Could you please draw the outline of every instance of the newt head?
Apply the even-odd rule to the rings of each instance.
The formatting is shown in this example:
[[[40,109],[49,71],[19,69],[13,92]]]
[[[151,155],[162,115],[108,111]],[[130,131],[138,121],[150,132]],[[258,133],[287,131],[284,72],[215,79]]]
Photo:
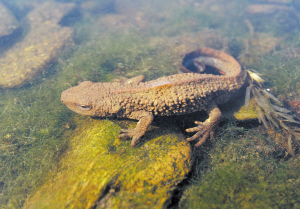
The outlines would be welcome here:
[[[72,87],[62,92],[61,97],[61,102],[67,106],[71,110],[79,114],[93,116],[106,116],[111,108],[108,104],[112,104],[107,100],[109,99],[105,93],[106,92],[97,82],[97,84],[90,81],[85,81],[76,86]]]

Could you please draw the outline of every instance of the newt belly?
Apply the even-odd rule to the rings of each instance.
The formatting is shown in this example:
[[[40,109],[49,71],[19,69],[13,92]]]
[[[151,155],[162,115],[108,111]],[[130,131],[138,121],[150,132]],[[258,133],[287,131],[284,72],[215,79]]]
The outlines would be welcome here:
[[[181,71],[186,73],[169,76],[146,82],[142,82],[144,76],[138,76],[127,80],[123,82],[116,82],[94,83],[89,81],[85,81],[76,86],[66,90],[61,95],[61,101],[70,109],[80,114],[101,117],[111,117],[135,119],[139,121],[135,129],[124,129],[120,130],[119,138],[132,138],[131,145],[133,147],[144,134],[155,116],[165,116],[185,114],[203,110],[208,112],[209,118],[203,122],[196,121],[197,127],[191,128],[185,131],[197,133],[187,140],[200,139],[196,145],[199,146],[208,138],[213,136],[214,131],[218,124],[221,114],[218,105],[225,102],[245,83],[246,75],[239,64],[234,58],[227,54],[217,50],[206,48],[202,48],[185,55],[182,62]],[[207,66],[211,67],[220,75],[204,74]]]

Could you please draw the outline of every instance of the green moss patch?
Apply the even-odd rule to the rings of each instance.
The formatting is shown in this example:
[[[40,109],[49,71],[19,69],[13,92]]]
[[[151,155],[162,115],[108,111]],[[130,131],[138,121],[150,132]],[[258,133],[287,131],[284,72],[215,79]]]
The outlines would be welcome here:
[[[148,136],[148,141],[143,141],[139,147],[133,148],[130,147],[130,141],[121,141],[116,138],[119,127],[112,122],[95,120],[90,119],[78,128],[70,139],[70,149],[62,156],[58,170],[52,173],[45,184],[39,188],[35,194],[27,201],[25,208],[45,208],[55,205],[59,208],[89,208],[95,205],[116,208],[133,208],[146,206],[149,208],[162,206],[170,196],[170,193],[176,184],[180,182],[190,169],[190,147],[183,137],[179,137],[167,130],[163,131],[162,136],[153,139]]]
[[[299,159],[285,160],[285,153],[276,148],[267,134],[262,133],[257,130],[251,130],[245,136],[242,130],[233,126],[228,126],[225,132],[222,131],[216,140],[218,140],[210,151],[206,159],[202,160],[196,169],[198,173],[198,178],[195,177],[194,183],[185,193],[180,203],[180,208],[288,208],[299,207],[300,202],[299,191],[300,182],[298,179],[298,174],[300,170]]]

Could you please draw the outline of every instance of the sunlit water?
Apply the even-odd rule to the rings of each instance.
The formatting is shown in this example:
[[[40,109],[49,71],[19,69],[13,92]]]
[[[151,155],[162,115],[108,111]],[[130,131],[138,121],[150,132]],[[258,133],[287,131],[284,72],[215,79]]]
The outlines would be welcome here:
[[[147,1],[122,0],[108,1],[97,0],[57,1],[54,7],[47,7],[47,12],[41,12],[32,20],[30,15],[45,4],[47,0],[16,0],[12,1],[2,0],[2,5],[17,22],[18,26],[7,35],[0,37],[0,50],[1,74],[8,77],[1,80],[0,105],[0,208],[22,208],[27,197],[33,194],[45,181],[50,173],[55,172],[63,155],[68,149],[70,136],[76,127],[73,123],[76,115],[60,102],[60,93],[81,81],[105,82],[142,75],[148,80],[178,73],[182,55],[200,47],[207,47],[224,51],[237,59],[243,68],[252,68],[263,74],[274,94],[283,100],[299,98],[299,78],[300,74],[299,65],[300,41],[299,36],[300,6],[298,1],[205,0]],[[173,197],[173,206],[179,205],[184,208],[194,208],[200,205],[207,208],[218,207],[241,207],[246,200],[251,207],[299,207],[299,193],[295,192],[298,188],[297,174],[299,170],[294,161],[282,162],[286,152],[284,144],[266,143],[263,139],[265,135],[256,121],[242,123],[226,119],[221,129],[217,131],[214,143],[207,145],[205,154],[198,154],[197,164],[189,177],[190,182],[185,182],[186,188],[178,188],[184,194],[180,203],[181,195]],[[220,196],[207,184],[212,183],[205,174],[218,183],[212,185],[224,193]],[[256,190],[251,186],[251,175],[258,186]],[[19,72],[12,70],[14,65],[20,65]],[[233,182],[235,178],[242,178],[235,187]],[[232,179],[222,176],[222,172],[232,175]],[[8,81],[13,76],[15,84],[11,85]],[[244,170],[239,173],[238,160]],[[251,144],[244,138],[248,135],[249,140],[256,141]],[[0,18],[0,25],[9,18]],[[273,192],[268,192],[274,187],[280,188]],[[226,186],[219,185],[226,180]],[[282,174],[272,176],[273,172]],[[53,28],[46,28],[53,23]],[[8,57],[15,57],[12,62]],[[167,81],[156,85],[164,85]],[[288,173],[285,169],[293,170]],[[205,199],[202,192],[206,193]],[[197,200],[196,195],[202,200]]]

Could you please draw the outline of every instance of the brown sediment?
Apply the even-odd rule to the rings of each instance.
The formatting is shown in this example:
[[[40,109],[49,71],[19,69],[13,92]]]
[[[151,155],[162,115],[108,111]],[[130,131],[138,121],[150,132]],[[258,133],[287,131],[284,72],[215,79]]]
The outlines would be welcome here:
[[[286,101],[291,110],[296,113],[299,118],[300,114],[300,99],[296,99],[298,100],[288,100]]]

